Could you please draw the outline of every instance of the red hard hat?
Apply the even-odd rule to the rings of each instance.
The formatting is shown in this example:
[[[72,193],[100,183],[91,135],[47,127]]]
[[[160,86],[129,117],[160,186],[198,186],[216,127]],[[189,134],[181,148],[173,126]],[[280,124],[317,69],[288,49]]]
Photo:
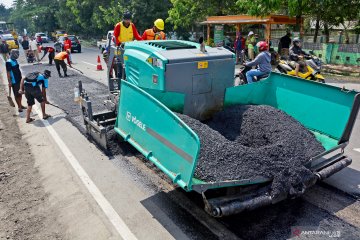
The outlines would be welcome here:
[[[268,43],[264,41],[261,41],[257,43],[257,46],[261,52],[262,51],[268,50],[269,45],[268,44]]]

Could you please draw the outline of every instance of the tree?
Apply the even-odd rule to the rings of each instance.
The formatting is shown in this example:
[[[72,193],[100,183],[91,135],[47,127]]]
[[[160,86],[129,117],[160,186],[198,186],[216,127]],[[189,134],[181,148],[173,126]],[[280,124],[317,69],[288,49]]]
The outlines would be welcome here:
[[[26,29],[30,32],[34,33],[40,31],[49,32],[53,31],[57,24],[57,20],[55,14],[58,8],[58,2],[51,0],[31,0],[26,1],[22,0],[14,1],[13,8],[10,19],[15,24],[16,28],[21,29]]]
[[[309,0],[238,0],[237,5],[246,13],[251,15],[262,16],[274,13],[278,13],[296,17],[297,21],[297,30],[299,31],[300,22],[302,17],[306,16],[315,20],[315,29],[314,42],[316,42],[320,27],[322,23],[326,37],[326,41],[329,42],[329,35],[331,26],[343,25],[346,39],[348,41],[348,22],[359,18],[360,8],[360,0],[348,0],[344,1],[332,0],[315,0],[317,1]]]
[[[173,24],[175,29],[180,28],[185,28],[190,29],[196,23],[205,20],[206,16],[219,15],[237,14],[241,12],[241,8],[236,5],[237,0],[200,0],[196,1],[188,0],[171,0],[173,7],[168,11],[169,15],[167,21]]]
[[[139,31],[144,30],[153,26],[153,23],[156,19],[161,18],[165,20],[168,16],[168,9],[172,6],[170,0],[135,0],[129,1],[123,0],[116,2],[111,2],[110,7],[101,6],[99,7],[101,14],[96,15],[97,22],[99,26],[106,24],[113,27],[117,22],[121,21],[123,13],[126,11],[130,11],[133,16],[133,21]],[[171,29],[171,27],[166,26],[166,29]]]
[[[321,24],[322,24],[324,28],[324,32],[326,36],[326,42],[330,42],[329,41],[330,30],[332,26],[338,26],[340,25],[344,27],[345,42],[349,42],[348,28],[355,26],[353,21],[359,18],[360,8],[360,1],[356,0],[339,1],[335,0],[322,0],[318,1],[314,1],[310,6],[310,11],[308,12],[310,17],[316,17],[316,22],[317,22],[315,31],[314,42],[316,42],[316,38]],[[318,10],[321,9],[321,11]]]
[[[9,19],[11,12],[12,9],[11,8],[9,9],[4,6],[6,5],[0,4],[0,21],[5,21],[6,23]]]

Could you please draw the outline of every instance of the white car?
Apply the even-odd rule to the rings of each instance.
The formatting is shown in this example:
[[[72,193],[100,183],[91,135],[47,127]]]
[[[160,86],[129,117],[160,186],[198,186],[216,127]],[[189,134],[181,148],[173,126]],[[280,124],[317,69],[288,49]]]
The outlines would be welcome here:
[[[49,41],[49,39],[45,33],[43,33],[39,32],[41,33],[36,33],[35,35],[36,39],[40,34],[43,43],[48,43]]]

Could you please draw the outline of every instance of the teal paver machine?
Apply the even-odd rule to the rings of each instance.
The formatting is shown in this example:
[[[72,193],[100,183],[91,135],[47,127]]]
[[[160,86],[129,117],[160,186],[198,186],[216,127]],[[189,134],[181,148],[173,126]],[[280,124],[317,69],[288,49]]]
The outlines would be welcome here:
[[[201,145],[199,138],[195,132],[178,117],[176,113],[182,113],[199,120],[209,119],[211,115],[227,106],[239,104],[265,104],[280,109],[296,119],[312,132],[325,148],[325,152],[309,160],[309,167],[317,177],[315,181],[303,182],[303,192],[318,180],[323,180],[351,164],[351,159],[343,153],[348,143],[356,118],[360,103],[360,94],[355,91],[342,89],[327,85],[272,72],[267,79],[251,84],[234,87],[235,55],[224,48],[210,48],[201,43],[173,40],[165,41],[143,41],[126,43],[125,47],[111,47],[107,68],[109,96],[105,103],[107,110],[96,114],[92,110],[92,105],[88,95],[79,81],[81,109],[87,132],[102,148],[107,148],[107,131],[113,128],[121,137],[121,141],[127,141],[170,178],[174,184],[187,191],[195,191],[202,194],[207,212],[211,215],[217,217],[225,216],[271,204],[293,196],[289,193],[283,193],[282,198],[273,199],[269,193],[271,179],[262,178],[242,179],[214,182],[206,182],[194,177]],[[212,191],[217,191],[215,198]]]

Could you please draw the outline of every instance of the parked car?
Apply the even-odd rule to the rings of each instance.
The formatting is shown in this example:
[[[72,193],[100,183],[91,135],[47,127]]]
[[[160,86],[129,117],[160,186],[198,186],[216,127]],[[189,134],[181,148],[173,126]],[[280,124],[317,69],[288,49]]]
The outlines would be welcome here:
[[[49,39],[45,33],[43,33],[39,32],[41,33],[36,33],[35,35],[36,39],[39,35],[40,37],[41,35],[42,43],[48,43],[49,41]]]
[[[78,51],[76,52],[81,53],[81,44],[78,38],[74,35],[68,35],[68,37],[71,41],[72,45],[71,50],[71,52]],[[64,42],[64,36],[60,36],[58,41],[61,45],[63,50]]]
[[[0,34],[1,41],[4,40],[5,40],[9,47],[9,49],[19,49],[19,46],[12,35],[13,34],[2,34],[1,36]]]

